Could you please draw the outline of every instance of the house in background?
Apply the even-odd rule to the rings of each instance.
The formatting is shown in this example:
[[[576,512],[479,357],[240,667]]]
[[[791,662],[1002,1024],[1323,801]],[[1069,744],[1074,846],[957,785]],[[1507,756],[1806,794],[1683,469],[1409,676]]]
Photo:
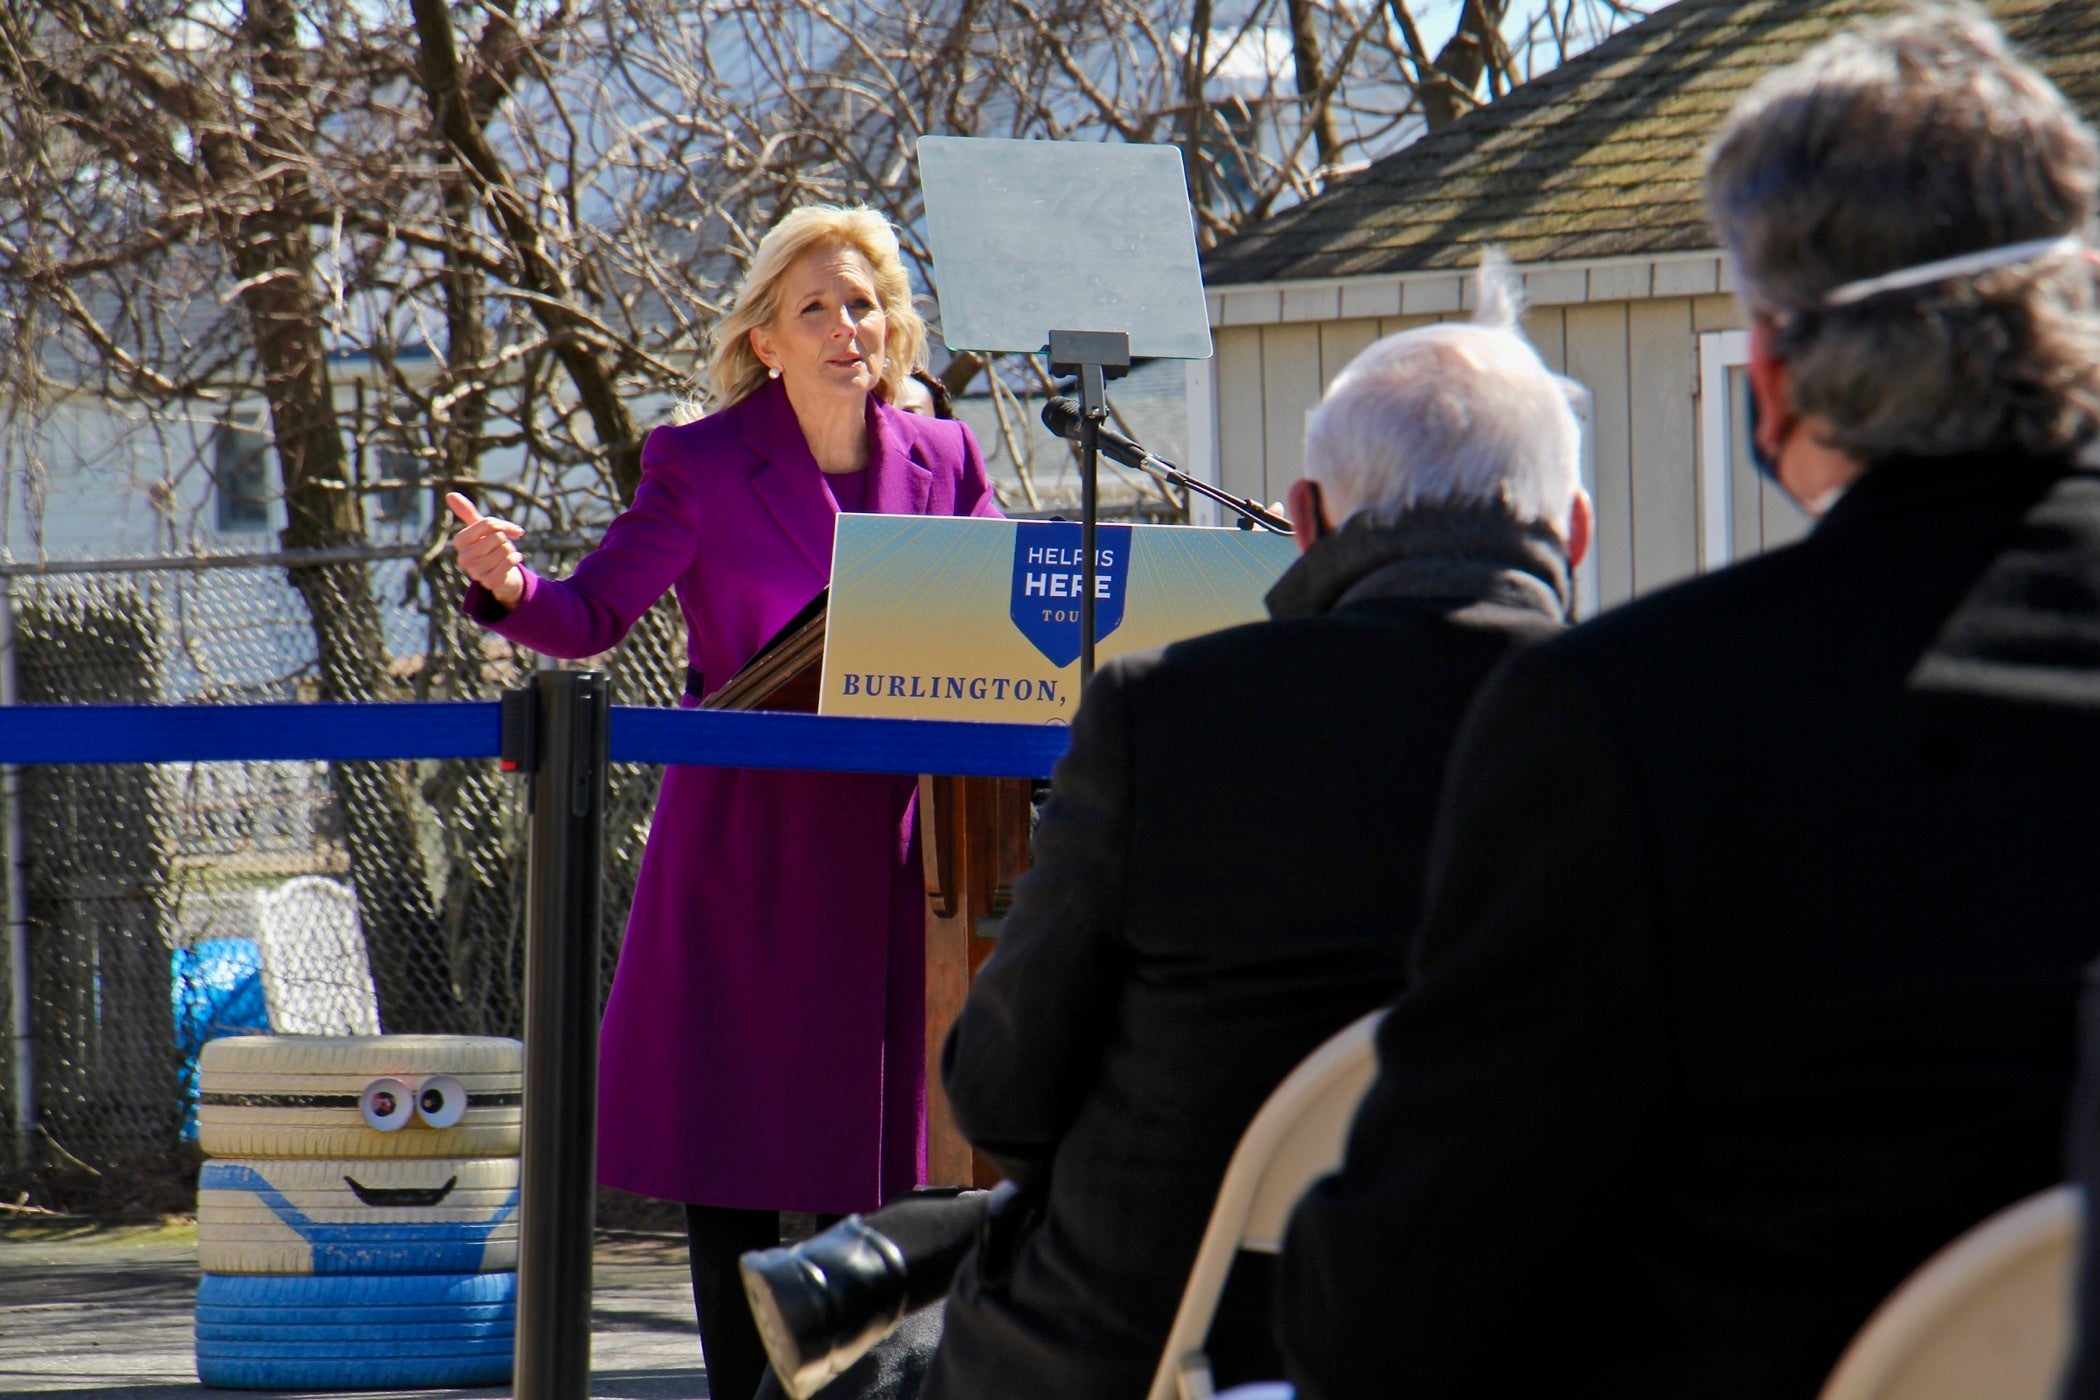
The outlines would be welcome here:
[[[1546,362],[1590,390],[1586,473],[1598,513],[1597,541],[1583,586],[1585,613],[1798,537],[1806,520],[1750,467],[1744,416],[1747,339],[1730,269],[1704,221],[1701,181],[1705,148],[1737,98],[1757,79],[1857,19],[1892,9],[1860,0],[1682,0],[1506,96],[1213,249],[1203,260],[1216,357],[1189,370],[1191,458],[1227,489],[1273,501],[1301,471],[1305,415],[1343,364],[1382,334],[1470,313],[1470,273],[1488,247],[1501,247],[1522,273],[1530,308],[1524,325]],[[2100,32],[2090,0],[1987,0],[1986,8],[2091,121],[2100,118]]]

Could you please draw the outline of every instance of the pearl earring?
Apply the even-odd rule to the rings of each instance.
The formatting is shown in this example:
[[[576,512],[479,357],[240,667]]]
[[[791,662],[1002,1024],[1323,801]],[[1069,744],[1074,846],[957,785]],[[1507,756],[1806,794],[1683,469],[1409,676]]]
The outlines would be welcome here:
[[[776,366],[769,366],[767,371],[769,379],[776,380],[780,378],[780,369]]]

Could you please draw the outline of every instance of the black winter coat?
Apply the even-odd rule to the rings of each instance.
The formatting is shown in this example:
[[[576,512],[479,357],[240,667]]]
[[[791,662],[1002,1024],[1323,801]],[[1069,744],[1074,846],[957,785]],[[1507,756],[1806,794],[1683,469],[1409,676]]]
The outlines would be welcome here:
[[[2100,948],[2100,480],[2055,461],[1888,461],[1859,480],[1804,542],[1639,601],[1516,658],[1485,689],[1454,754],[1410,988],[1380,1031],[1381,1075],[1355,1125],[1344,1171],[1316,1189],[1295,1215],[1280,1275],[1281,1331],[1302,1400],[1522,1396],[1673,1400],[1804,1400],[1880,1300],[1930,1253],[1991,1212],[2058,1179],[2079,970]]]
[[[1457,514],[1386,532],[1346,527],[1303,558],[1272,597],[1272,611],[1316,613],[1249,625],[1105,665],[1088,688],[1035,837],[1034,862],[945,1047],[943,1081],[962,1131],[1023,1186],[1024,1216],[1006,1220],[965,1264],[947,1303],[944,1338],[925,1394],[953,1399],[1132,1400],[1148,1387],[1226,1164],[1246,1123],[1281,1078],[1328,1036],[1397,992],[1421,892],[1428,837],[1449,747],[1474,688],[1517,645],[1559,631],[1566,578],[1556,545],[1533,532]],[[1232,1290],[1213,1336],[1220,1349],[1273,1353],[1266,1291]]]

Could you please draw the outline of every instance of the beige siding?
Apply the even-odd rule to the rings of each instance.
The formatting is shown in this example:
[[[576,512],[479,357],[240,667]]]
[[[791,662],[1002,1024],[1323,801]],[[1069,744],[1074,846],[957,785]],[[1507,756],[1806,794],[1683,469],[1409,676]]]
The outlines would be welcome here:
[[[1698,568],[1699,518],[1696,407],[1696,344],[1690,298],[1668,298],[1630,304],[1628,310],[1631,446],[1635,592],[1644,593],[1694,574]]]
[[[1374,318],[1330,322],[1321,327],[1320,351],[1321,357],[1321,387],[1323,393],[1349,361],[1380,337],[1379,322]]]
[[[1692,311],[1695,331],[1700,333],[1746,329],[1748,324],[1742,314],[1740,301],[1732,294],[1698,296],[1692,300]]]
[[[1253,327],[1214,329],[1214,358],[1216,377],[1216,437],[1221,486],[1234,494],[1265,498],[1261,329]]]
[[[1321,327],[1317,324],[1267,326],[1262,333],[1262,407],[1266,448],[1265,479],[1259,498],[1266,502],[1281,500],[1288,485],[1302,474],[1305,411],[1318,402],[1321,389]]]
[[[1381,318],[1379,322],[1379,335],[1384,336],[1423,325],[1436,323],[1448,318],[1443,315],[1407,315]]]
[[[1696,386],[1698,333],[1741,324],[1732,296],[1706,292],[1633,301],[1534,306],[1523,324],[1547,365],[1583,383],[1592,392],[1598,599],[1606,607],[1687,576],[1699,567],[1700,520]],[[1304,415],[1344,364],[1377,337],[1465,314],[1440,313],[1217,329],[1217,417],[1220,467],[1228,489],[1275,500],[1301,471]]]
[[[1625,304],[1609,303],[1566,307],[1564,316],[1566,356],[1564,372],[1590,389],[1593,396],[1593,454],[1596,474],[1592,487],[1596,516],[1594,550],[1597,564],[1599,604],[1608,608],[1631,597],[1634,585],[1633,506],[1631,468],[1631,398],[1628,379],[1628,318]]]
[[[1546,364],[1557,373],[1565,373],[1566,353],[1566,319],[1565,308],[1561,306],[1541,306],[1530,309],[1523,319],[1523,329]]]

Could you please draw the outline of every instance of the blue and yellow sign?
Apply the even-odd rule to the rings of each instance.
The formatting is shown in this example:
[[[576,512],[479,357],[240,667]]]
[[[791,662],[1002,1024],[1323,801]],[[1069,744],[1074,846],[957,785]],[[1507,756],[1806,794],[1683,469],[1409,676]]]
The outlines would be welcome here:
[[[819,712],[837,715],[1065,723],[1077,704],[1083,557],[1078,523],[843,514],[838,519]],[[1097,529],[1096,642],[1098,660],[1263,618],[1263,596],[1297,555],[1290,538],[1265,532],[1150,525],[1103,525]]]

